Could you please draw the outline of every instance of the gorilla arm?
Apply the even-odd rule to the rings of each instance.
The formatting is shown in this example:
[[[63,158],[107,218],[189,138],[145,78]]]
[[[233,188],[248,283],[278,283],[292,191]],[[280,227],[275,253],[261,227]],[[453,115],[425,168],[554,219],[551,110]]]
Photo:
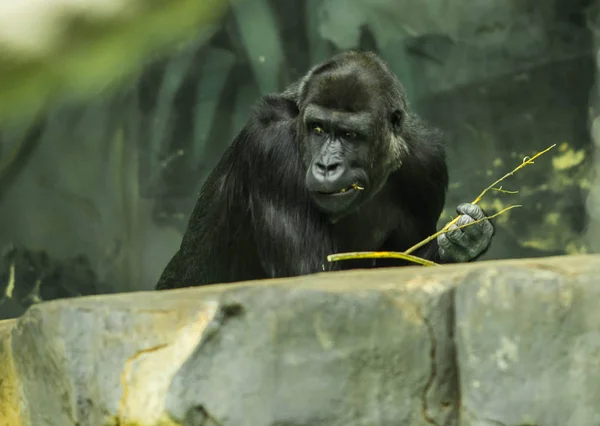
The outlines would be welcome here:
[[[304,174],[300,165],[296,147],[294,121],[296,112],[294,103],[277,95],[264,97],[255,107],[247,123],[232,143],[205,183],[190,219],[180,247],[165,269],[156,288],[161,289],[298,275],[319,271],[323,262],[320,253],[327,244],[318,213],[312,210],[303,185]]]
[[[247,143],[256,146],[251,159],[253,168],[260,173],[249,174],[248,186],[253,189],[249,194],[252,225],[257,256],[267,277],[271,278],[303,275],[326,270],[337,269],[337,266],[326,262],[326,256],[332,252],[332,241],[325,217],[316,208],[311,201],[304,182],[306,171],[301,162],[296,139],[296,116],[295,103],[284,96],[267,96],[259,105],[254,122],[261,123],[260,127],[255,127]]]

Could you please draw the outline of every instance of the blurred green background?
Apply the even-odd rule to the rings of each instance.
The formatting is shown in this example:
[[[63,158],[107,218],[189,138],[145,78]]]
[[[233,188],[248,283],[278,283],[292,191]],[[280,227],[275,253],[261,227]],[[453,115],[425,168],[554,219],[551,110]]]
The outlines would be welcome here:
[[[64,26],[60,41],[32,53],[0,34],[0,296],[0,318],[19,315],[31,302],[87,294],[151,289],[178,246],[201,185],[248,116],[249,109],[260,95],[280,90],[306,72],[311,65],[345,49],[369,49],[383,57],[405,85],[413,109],[447,134],[451,184],[441,225],[449,220],[457,204],[470,201],[487,185],[519,164],[522,159],[556,143],[556,148],[503,184],[505,189],[520,191],[517,195],[490,193],[481,204],[489,215],[511,204],[525,205],[498,218],[496,238],[485,259],[529,257],[599,251],[600,243],[596,148],[597,84],[597,5],[595,0],[258,0],[202,3],[187,1],[147,2],[146,10],[114,11],[98,21],[78,14],[54,25]]]

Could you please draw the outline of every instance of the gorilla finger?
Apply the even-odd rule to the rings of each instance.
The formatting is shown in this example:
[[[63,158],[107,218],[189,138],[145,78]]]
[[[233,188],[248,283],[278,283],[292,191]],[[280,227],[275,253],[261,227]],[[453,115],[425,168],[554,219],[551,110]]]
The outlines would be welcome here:
[[[481,219],[486,216],[482,209],[477,205],[469,203],[461,203],[457,208],[457,213],[470,216],[475,219]]]
[[[457,262],[465,262],[469,261],[472,257],[468,250],[458,246],[452,243],[446,236],[446,234],[443,234],[438,237],[438,241],[439,251],[440,256],[443,260]]]
[[[470,238],[474,240],[479,239],[485,234],[484,230],[486,224],[490,225],[488,220],[482,220],[484,221],[477,222],[463,228],[461,228],[466,235]],[[476,220],[467,216],[462,216],[457,223],[458,226],[460,226],[464,223],[465,225],[471,223]],[[461,220],[463,218],[467,218],[469,219]]]
[[[488,238],[483,238],[476,241],[472,245],[467,248],[468,256],[469,254],[470,259],[473,259],[480,255],[482,252],[486,250],[490,243],[490,239]]]
[[[464,248],[468,248],[472,243],[472,242],[468,235],[464,233],[462,229],[458,229],[456,225],[452,225],[450,228],[451,230],[445,234],[453,245],[457,245]]]
[[[449,230],[445,233],[441,235],[443,235],[451,241],[451,242],[459,238],[460,234],[462,234],[462,232],[460,228],[459,230],[457,224],[452,224],[449,228]]]
[[[437,238],[438,246],[443,252],[447,252],[448,251],[452,248],[453,244],[447,237],[447,234],[442,234]]]
[[[458,227],[466,225],[476,220],[471,217],[471,216],[463,214],[464,215],[459,216],[459,218],[457,222],[456,221],[456,226]]]
[[[447,255],[445,250],[440,246],[440,242],[438,239],[438,251],[439,255],[442,260],[446,260],[447,259]]]
[[[481,222],[482,228],[482,232],[485,237],[489,239],[493,236],[494,232],[494,227],[489,220],[484,220],[486,221]]]
[[[470,236],[473,242],[473,243],[468,249],[472,259],[476,257],[488,248],[491,242],[494,231],[492,224],[487,220],[486,220],[473,226],[482,225],[482,227],[478,230],[478,234],[476,236],[472,234]]]

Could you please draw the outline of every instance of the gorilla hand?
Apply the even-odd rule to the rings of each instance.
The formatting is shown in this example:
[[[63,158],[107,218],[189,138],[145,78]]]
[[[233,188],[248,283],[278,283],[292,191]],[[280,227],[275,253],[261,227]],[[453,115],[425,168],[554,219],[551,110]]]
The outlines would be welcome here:
[[[450,231],[437,237],[440,258],[444,262],[450,263],[459,262],[467,262],[475,259],[485,252],[490,245],[494,230],[492,224],[486,219],[473,225],[458,229],[456,228],[485,217],[483,210],[479,206],[469,203],[462,203],[457,208],[457,212],[461,215],[458,221],[450,227]]]

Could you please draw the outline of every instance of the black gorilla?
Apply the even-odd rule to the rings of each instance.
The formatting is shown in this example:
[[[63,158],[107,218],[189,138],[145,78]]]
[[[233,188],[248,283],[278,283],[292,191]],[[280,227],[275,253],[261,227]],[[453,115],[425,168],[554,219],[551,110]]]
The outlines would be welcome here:
[[[372,53],[344,52],[313,68],[300,80],[282,93],[266,96],[257,103],[248,122],[230,146],[204,185],[190,220],[180,248],[165,269],[157,285],[161,289],[256,279],[293,276],[340,269],[402,265],[407,263],[393,260],[327,262],[326,255],[340,252],[381,250],[402,251],[437,231],[436,225],[444,204],[449,177],[440,133],[425,126],[408,108],[402,86],[383,61]],[[452,231],[416,251],[415,255],[442,263],[471,261],[481,255],[491,242],[494,227],[486,220],[472,226]],[[462,216],[459,225],[484,217],[482,210],[476,205],[462,204],[456,209]]]

